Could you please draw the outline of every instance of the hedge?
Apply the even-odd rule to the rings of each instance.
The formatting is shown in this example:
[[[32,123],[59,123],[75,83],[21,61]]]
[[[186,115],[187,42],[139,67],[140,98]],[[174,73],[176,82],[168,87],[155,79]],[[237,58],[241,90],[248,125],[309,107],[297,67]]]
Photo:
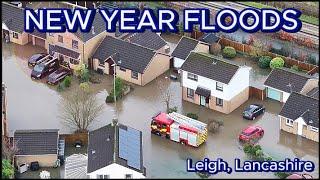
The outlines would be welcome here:
[[[270,62],[272,59],[272,57],[268,56],[262,56],[259,58],[258,65],[259,67],[263,69],[269,68],[270,64]]]
[[[236,52],[235,48],[228,46],[226,46],[223,50],[223,57],[230,58],[234,58],[236,56]]]
[[[274,69],[275,68],[282,68],[283,67],[285,62],[284,61],[281,57],[275,57],[277,58],[273,58],[270,62],[270,68]]]

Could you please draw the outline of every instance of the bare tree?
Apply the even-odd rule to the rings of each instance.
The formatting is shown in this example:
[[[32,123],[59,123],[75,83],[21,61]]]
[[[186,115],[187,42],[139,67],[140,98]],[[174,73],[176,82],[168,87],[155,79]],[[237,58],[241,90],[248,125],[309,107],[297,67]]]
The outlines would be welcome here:
[[[13,158],[14,156],[19,150],[17,146],[17,142],[15,141],[11,144],[8,138],[2,137],[2,159],[7,159],[11,161],[12,162],[13,162]]]
[[[166,111],[168,112],[170,108],[170,101],[172,97],[172,94],[170,88],[166,83],[166,82],[170,82],[169,81],[168,77],[163,78],[165,79],[160,79],[158,82],[158,86],[161,94],[160,96],[163,102],[165,103],[166,107]]]
[[[103,104],[99,104],[97,101],[96,96],[89,90],[84,90],[79,87],[79,88],[74,90],[64,98],[63,97],[60,101],[60,109],[61,115],[60,113],[59,118],[67,125],[72,129],[76,128],[76,132],[86,132],[88,131],[88,127],[103,111]]]

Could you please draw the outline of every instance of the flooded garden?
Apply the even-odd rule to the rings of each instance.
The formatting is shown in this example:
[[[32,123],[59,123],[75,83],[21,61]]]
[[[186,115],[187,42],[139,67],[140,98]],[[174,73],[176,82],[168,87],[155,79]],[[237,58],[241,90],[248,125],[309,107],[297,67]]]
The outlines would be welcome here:
[[[133,90],[117,102],[117,109],[119,122],[139,130],[143,132],[143,153],[144,165],[147,170],[147,178],[199,178],[198,174],[186,172],[186,159],[200,160],[206,157],[212,159],[221,158],[228,162],[232,168],[234,164],[234,158],[247,159],[237,138],[242,129],[251,124],[259,125],[265,129],[265,134],[259,143],[267,154],[278,160],[289,158],[298,157],[304,160],[310,160],[314,162],[317,170],[311,174],[317,178],[319,171],[319,152],[318,143],[283,132],[279,130],[279,121],[277,115],[281,109],[281,103],[270,100],[261,101],[256,99],[250,99],[244,104],[230,114],[226,115],[197,105],[182,101],[182,93],[180,82],[171,80],[167,77],[173,72],[167,72],[145,86],[133,86]],[[21,46],[13,44],[2,43],[3,47],[2,61],[3,81],[7,87],[9,133],[11,137],[14,131],[20,129],[28,129],[55,128],[60,129],[60,134],[73,133],[58,117],[61,99],[80,84],[74,79],[70,88],[61,92],[57,91],[57,87],[48,85],[44,82],[30,79],[30,69],[27,64],[28,58],[35,53],[44,52],[45,50],[31,45]],[[216,133],[210,133],[207,142],[198,148],[187,147],[177,143],[150,134],[150,124],[152,116],[161,111],[166,111],[166,106],[162,98],[163,93],[159,87],[159,82],[163,82],[165,89],[170,89],[171,95],[170,106],[177,106],[179,113],[185,114],[190,112],[196,113],[201,121],[206,122],[209,118],[220,119],[225,123]],[[104,104],[103,112],[88,129],[93,130],[111,123],[113,117],[114,105],[105,103],[106,97],[112,88],[113,76],[95,74],[102,80],[100,84],[90,84],[90,88],[96,95],[99,102]],[[254,121],[244,120],[241,115],[244,108],[251,103],[262,103],[266,108],[266,113]],[[246,61],[246,65],[252,66],[252,83],[262,84],[269,72],[256,68],[256,62]],[[274,174],[257,172],[244,174],[233,172],[232,177],[237,178],[245,177],[252,178],[275,178]],[[180,37],[163,37],[168,41],[172,51]],[[227,173],[220,173],[213,176],[219,178],[228,177]],[[245,58],[234,59],[235,62],[244,63]]]

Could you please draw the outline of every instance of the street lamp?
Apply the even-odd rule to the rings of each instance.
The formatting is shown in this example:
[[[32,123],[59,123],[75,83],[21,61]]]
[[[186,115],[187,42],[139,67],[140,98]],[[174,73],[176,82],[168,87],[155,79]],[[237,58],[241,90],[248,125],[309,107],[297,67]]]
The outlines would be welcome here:
[[[114,95],[113,99],[114,97],[114,108],[115,106],[114,112],[113,123],[116,124],[117,124],[117,112],[116,97],[116,67],[117,65],[115,61],[111,58],[111,59],[113,62],[114,63],[110,66],[112,66],[114,70],[113,75],[114,76],[113,81],[113,88],[114,92],[113,97]],[[118,64],[121,64],[121,61],[118,61]]]

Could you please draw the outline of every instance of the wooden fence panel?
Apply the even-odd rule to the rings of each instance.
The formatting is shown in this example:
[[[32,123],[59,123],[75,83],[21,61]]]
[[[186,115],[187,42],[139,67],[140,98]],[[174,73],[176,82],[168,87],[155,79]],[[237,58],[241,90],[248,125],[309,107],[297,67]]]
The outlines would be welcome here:
[[[319,68],[317,68],[318,66],[311,64],[287,57],[286,57],[270,52],[265,51],[261,53],[265,54],[263,55],[269,56],[273,58],[278,57],[280,57],[284,59],[286,65],[290,67],[294,65],[297,65],[300,69],[308,71],[314,74],[315,73],[319,72]],[[229,46],[234,47],[236,51],[238,51],[246,53],[250,53],[250,52],[253,47],[249,45],[243,44],[239,42],[233,41],[225,38],[221,38],[219,42],[221,45],[225,46]]]
[[[62,134],[61,133],[60,138],[65,139],[65,143],[68,144],[74,144],[76,141],[81,140],[83,144],[87,145],[88,143],[88,133],[77,133],[73,134]]]

